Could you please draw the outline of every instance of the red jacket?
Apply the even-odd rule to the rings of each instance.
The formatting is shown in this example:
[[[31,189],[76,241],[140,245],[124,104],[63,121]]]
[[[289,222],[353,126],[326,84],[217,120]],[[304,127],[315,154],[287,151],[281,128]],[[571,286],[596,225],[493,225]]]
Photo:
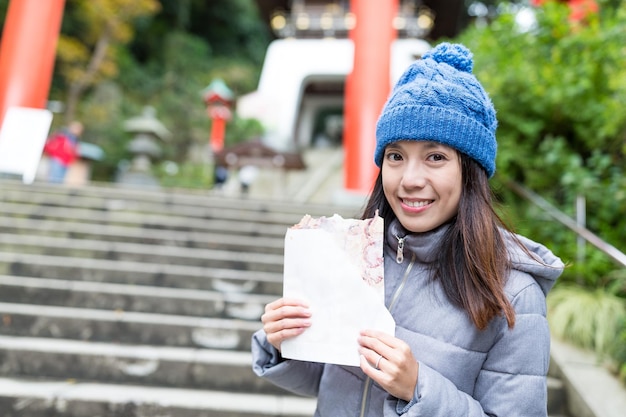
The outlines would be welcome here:
[[[46,143],[44,147],[44,152],[49,156],[58,160],[66,166],[71,164],[77,158],[76,145],[69,137],[62,133],[58,133],[51,137]]]

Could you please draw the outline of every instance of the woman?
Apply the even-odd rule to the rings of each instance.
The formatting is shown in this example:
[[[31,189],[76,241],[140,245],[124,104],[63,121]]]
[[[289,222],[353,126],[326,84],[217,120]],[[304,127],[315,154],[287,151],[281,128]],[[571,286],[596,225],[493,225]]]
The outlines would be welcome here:
[[[377,123],[374,161],[381,169],[362,217],[369,218],[378,210],[385,222],[385,302],[396,322],[395,335],[363,329],[359,339],[361,359],[360,368],[282,359],[280,352],[281,341],[305,332],[312,317],[303,300],[281,299],[267,305],[262,318],[263,328],[253,336],[253,369],[258,375],[294,392],[318,397],[316,416],[525,416],[547,416],[546,379],[549,360],[549,331],[546,319],[545,296],[561,272],[564,264],[545,247],[508,231],[494,211],[488,179],[495,173],[496,121],[494,106],[472,72],[472,55],[463,45],[443,43],[410,66],[393,89]]]

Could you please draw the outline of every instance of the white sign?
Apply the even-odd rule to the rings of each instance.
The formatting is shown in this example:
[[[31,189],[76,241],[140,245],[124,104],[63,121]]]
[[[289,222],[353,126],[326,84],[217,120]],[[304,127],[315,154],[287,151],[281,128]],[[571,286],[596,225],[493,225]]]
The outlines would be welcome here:
[[[45,143],[48,136],[53,116],[50,110],[20,107],[10,107],[6,114],[0,130],[0,172],[12,174],[21,175],[24,183],[29,184],[34,181]]]

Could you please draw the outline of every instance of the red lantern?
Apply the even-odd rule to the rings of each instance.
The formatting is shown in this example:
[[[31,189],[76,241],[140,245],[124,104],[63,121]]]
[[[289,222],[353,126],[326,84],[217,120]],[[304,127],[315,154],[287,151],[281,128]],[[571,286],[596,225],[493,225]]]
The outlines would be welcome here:
[[[232,118],[232,113],[230,108],[233,100],[233,93],[221,79],[216,79],[209,84],[203,91],[203,97],[207,110],[207,115],[212,121],[211,131],[209,139],[212,151],[215,153],[223,150],[225,136],[226,122]]]

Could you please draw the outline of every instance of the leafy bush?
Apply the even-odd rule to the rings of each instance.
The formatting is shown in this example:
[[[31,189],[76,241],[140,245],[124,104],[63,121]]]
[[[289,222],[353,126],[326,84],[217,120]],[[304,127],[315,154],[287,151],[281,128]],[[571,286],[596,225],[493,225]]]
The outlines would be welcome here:
[[[212,188],[213,184],[213,164],[185,162],[179,165],[171,161],[166,161],[155,166],[153,170],[154,175],[158,178],[159,183],[162,187],[167,188],[201,189],[208,190]]]
[[[579,286],[567,285],[561,285],[554,290],[549,299],[551,322],[555,335],[575,342],[582,347],[595,350],[600,354],[613,354],[617,352],[610,350],[618,347],[613,341],[618,333],[622,324],[619,320],[626,315],[626,306],[621,298],[602,289],[589,290]],[[584,316],[585,320],[577,319]]]
[[[588,206],[586,216],[587,228],[621,251],[626,253],[626,111],[626,67],[624,63],[624,46],[626,42],[626,6],[621,2],[600,1],[600,12],[590,11],[577,16],[565,1],[534,1],[542,6],[535,8],[536,25],[529,30],[518,25],[515,13],[503,13],[487,26],[469,28],[457,40],[467,45],[474,53],[476,74],[490,94],[498,113],[498,170],[494,182],[504,203],[520,232],[545,243],[570,265],[557,285],[554,298],[550,300],[553,330],[579,344],[613,355],[621,364],[626,364],[626,352],[616,347],[626,339],[625,312],[626,287],[623,270],[597,249],[587,245],[584,261],[579,263],[575,234],[547,217],[545,213],[515,195],[504,186],[510,180],[519,182],[539,194],[570,217],[575,217],[576,197],[584,195]],[[563,311],[578,304],[603,308],[589,308],[589,316],[579,313],[563,318]],[[620,340],[619,325],[624,329]]]

